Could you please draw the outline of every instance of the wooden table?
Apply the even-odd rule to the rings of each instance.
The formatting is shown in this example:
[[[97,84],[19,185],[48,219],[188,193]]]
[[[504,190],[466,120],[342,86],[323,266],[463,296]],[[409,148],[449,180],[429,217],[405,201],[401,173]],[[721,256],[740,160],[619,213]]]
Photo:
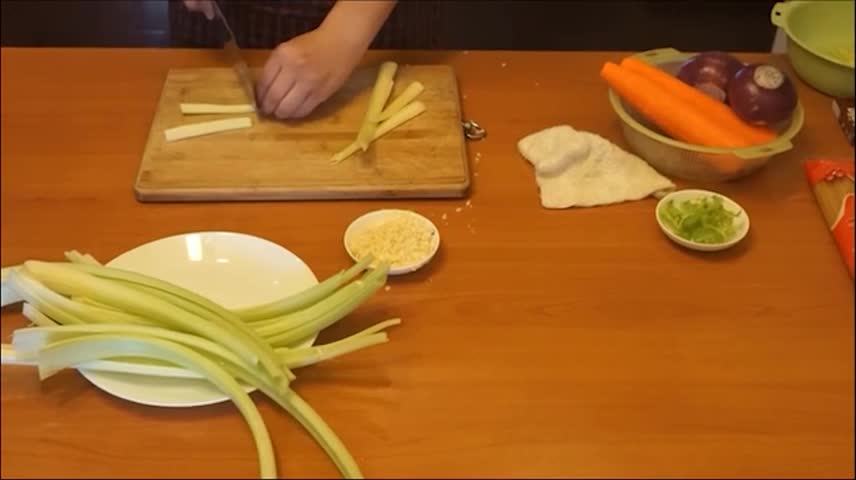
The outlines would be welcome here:
[[[833,121],[828,99],[803,86],[799,88],[808,117],[794,149],[748,179],[714,187],[744,204],[753,218],[749,240],[727,253],[700,255],[673,246],[656,227],[652,200],[589,209],[550,211],[540,208],[531,168],[517,153],[516,142],[525,134],[563,122],[624,144],[597,72],[603,61],[623,57],[618,53],[405,52],[391,56],[405,63],[450,63],[458,72],[465,114],[488,128],[488,139],[469,145],[475,180],[469,209],[462,201],[212,204],[139,204],[131,187],[165,73],[169,67],[218,65],[214,52],[161,50],[3,49],[2,54],[2,265],[33,258],[56,259],[73,247],[105,260],[137,245],[166,235],[197,230],[233,230],[270,238],[300,255],[323,278],[348,263],[340,238],[348,222],[367,209],[391,206],[417,209],[439,222],[444,242],[439,258],[422,272],[399,278],[353,315],[324,333],[321,340],[336,338],[387,315],[404,318],[388,344],[301,371],[296,388],[341,436],[368,477],[537,476],[675,477],[846,476],[854,475],[854,289],[800,168],[806,158],[854,156]],[[2,367],[2,476],[128,477],[133,476],[244,477],[258,475],[256,453],[243,420],[230,403],[188,410],[144,407],[109,397],[71,370],[41,385],[31,368]],[[321,450],[290,417],[258,399],[278,452],[280,474],[285,477],[334,476],[339,474]],[[24,322],[15,309],[3,313],[2,338]],[[264,52],[254,52],[253,64],[264,62]],[[390,55],[376,52],[370,62]]]

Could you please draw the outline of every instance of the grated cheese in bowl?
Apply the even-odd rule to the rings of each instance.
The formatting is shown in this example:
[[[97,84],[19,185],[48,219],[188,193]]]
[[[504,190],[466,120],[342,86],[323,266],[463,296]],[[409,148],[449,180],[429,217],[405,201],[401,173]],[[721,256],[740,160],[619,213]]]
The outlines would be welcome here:
[[[346,249],[356,262],[370,253],[376,258],[376,262],[383,262],[390,265],[390,274],[412,272],[426,263],[438,249],[439,235],[435,226],[426,218],[414,212],[403,210],[379,210],[362,216],[351,224],[345,236]]]

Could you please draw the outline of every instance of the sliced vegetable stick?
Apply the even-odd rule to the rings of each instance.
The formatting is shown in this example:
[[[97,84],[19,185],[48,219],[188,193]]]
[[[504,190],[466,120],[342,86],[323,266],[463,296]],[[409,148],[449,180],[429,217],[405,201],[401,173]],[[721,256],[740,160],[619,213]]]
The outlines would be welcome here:
[[[776,138],[776,133],[769,129],[751,125],[740,119],[728,105],[713,98],[664,71],[634,57],[628,57],[621,61],[621,67],[634,71],[644,76],[653,82],[668,90],[672,95],[685,101],[704,113],[705,116],[729,128],[741,135],[754,144],[760,144],[770,142]]]
[[[210,134],[251,127],[253,123],[249,117],[238,117],[207,122],[203,122],[185,125],[168,129],[164,131],[166,139],[169,142]]]
[[[390,118],[382,122],[374,133],[372,140],[373,142],[387,133],[424,112],[426,109],[425,105],[419,101],[414,101],[403,108]],[[358,151],[361,148],[357,142],[353,142],[344,149],[334,155],[331,159],[331,163],[337,164],[349,157]]]
[[[724,125],[711,118],[648,78],[611,62],[603,64],[600,74],[613,90],[649,120],[675,139],[695,145],[732,148],[749,146],[751,143]]]
[[[397,63],[389,61],[383,63],[380,67],[369,102],[367,110],[357,136],[357,143],[363,151],[367,150],[368,146],[371,142],[375,131],[377,127],[378,116],[382,111],[392,90],[394,83],[394,77],[398,67]]]
[[[387,106],[379,115],[378,120],[381,121],[391,117],[400,110],[411,102],[420,94],[424,91],[424,85],[420,82],[414,81]]]
[[[181,103],[180,106],[181,113],[186,115],[201,114],[220,114],[243,113],[253,113],[254,111],[253,106],[249,104],[220,104],[198,103]]]

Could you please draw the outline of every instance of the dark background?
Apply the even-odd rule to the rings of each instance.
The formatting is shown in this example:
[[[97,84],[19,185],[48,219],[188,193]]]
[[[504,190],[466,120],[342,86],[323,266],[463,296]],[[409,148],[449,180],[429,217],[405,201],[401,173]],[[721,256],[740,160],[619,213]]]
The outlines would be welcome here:
[[[776,0],[615,1],[606,0],[566,1],[521,0],[513,1],[487,0],[440,1],[442,25],[439,41],[439,49],[640,50],[668,46],[687,51],[713,50],[750,51],[770,51],[776,31],[769,21],[769,13]],[[167,0],[2,0],[2,46],[170,47]]]

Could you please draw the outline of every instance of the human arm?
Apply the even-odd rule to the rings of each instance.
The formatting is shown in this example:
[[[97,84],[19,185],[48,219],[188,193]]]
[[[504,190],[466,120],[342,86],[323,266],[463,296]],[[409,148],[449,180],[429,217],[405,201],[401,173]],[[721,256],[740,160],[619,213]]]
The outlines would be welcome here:
[[[357,65],[395,6],[397,0],[339,0],[332,8],[318,28],[280,44],[273,52],[264,67],[257,84],[257,98],[262,112],[284,119],[305,117],[340,88]]]
[[[212,20],[215,15],[214,11],[214,7],[211,0],[184,0],[184,4],[186,8],[190,11],[201,12],[205,15],[208,20]]]

